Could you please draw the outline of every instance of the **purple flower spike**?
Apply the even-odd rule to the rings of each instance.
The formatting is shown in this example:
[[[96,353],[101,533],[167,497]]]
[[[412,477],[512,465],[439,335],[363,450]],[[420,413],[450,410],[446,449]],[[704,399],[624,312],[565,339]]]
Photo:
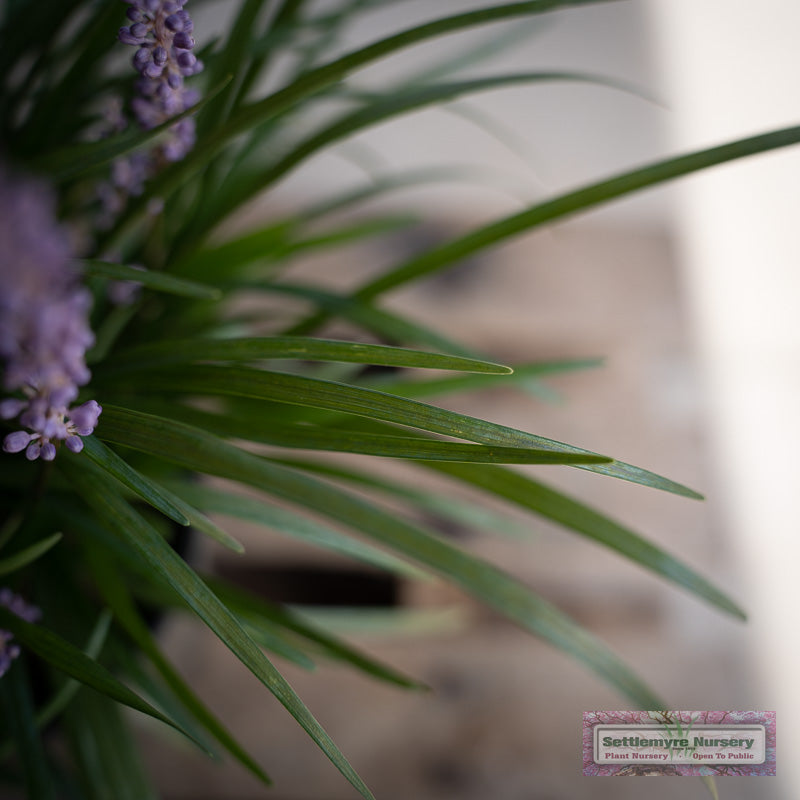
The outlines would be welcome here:
[[[2,588],[0,592],[0,604],[24,621],[31,623],[37,622],[41,615],[40,609],[26,602],[20,597],[7,588]],[[19,656],[20,650],[18,645],[12,643],[13,637],[11,633],[0,629],[0,677],[2,677],[9,668],[13,660]]]
[[[145,129],[151,129],[190,108],[196,101],[196,93],[184,88],[184,78],[198,73],[203,66],[191,52],[195,44],[191,35],[193,24],[188,12],[184,11],[185,0],[129,0],[131,7],[127,12],[129,19],[137,18],[135,24],[120,30],[119,41],[139,47],[133,59],[133,67],[142,75],[136,86],[137,96],[131,106],[140,126]],[[172,128],[170,136],[154,150],[150,172],[167,162],[181,160],[194,144],[194,121],[185,119],[179,128]]]
[[[44,185],[11,173],[0,163],[0,266],[0,361],[4,364],[2,388],[25,396],[0,400],[0,416],[6,419],[18,418],[23,429],[5,436],[2,449],[10,454],[24,451],[28,459],[52,460],[57,452],[57,443],[76,433],[73,424],[66,421],[70,412],[69,406],[78,396],[80,386],[88,382],[90,375],[85,362],[85,353],[95,340],[87,323],[91,299],[89,293],[77,284],[77,277],[70,264],[71,252],[67,238],[55,219],[54,199]]]

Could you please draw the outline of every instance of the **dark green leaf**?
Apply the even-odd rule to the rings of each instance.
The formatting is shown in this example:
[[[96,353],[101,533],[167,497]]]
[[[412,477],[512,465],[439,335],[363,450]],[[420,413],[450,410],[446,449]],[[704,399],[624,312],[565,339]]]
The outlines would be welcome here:
[[[165,585],[174,589],[209,627],[268,689],[275,695],[338,769],[364,797],[373,800],[372,795],[324,730],[224,604],[220,602],[190,567],[172,549],[158,532],[117,495],[112,484],[104,477],[100,480],[90,482],[77,472],[69,476],[85,499],[127,545],[142,557]]]
[[[248,484],[334,519],[357,530],[440,573],[506,616],[583,662],[643,708],[661,708],[663,704],[623,663],[600,642],[547,602],[504,573],[431,534],[336,488],[243,451],[199,429],[121,409],[107,407],[103,435],[111,440],[189,468]],[[141,544],[142,535],[130,534]]]
[[[12,555],[0,560],[0,575],[9,574],[34,561],[46,553],[61,540],[62,534],[58,532]]]
[[[133,737],[120,712],[119,706],[108,698],[82,689],[65,714],[65,721],[76,764],[80,771],[87,800],[157,800],[157,796],[150,784]]]
[[[213,99],[224,87],[230,81],[229,77],[222,82],[206,92],[202,100],[193,106],[156,127],[145,131],[140,130],[126,131],[110,138],[88,143],[84,142],[66,145],[53,152],[47,153],[35,160],[35,168],[50,175],[54,179],[61,180],[72,178],[102,166],[157,139],[181,120],[194,114]]]
[[[478,468],[465,464],[432,464],[431,468],[505,499],[558,523],[621,553],[636,563],[683,587],[729,614],[745,619],[745,615],[741,608],[702,577],[676,559],[630,530],[575,500],[517,472],[499,467]]]
[[[185,513],[168,498],[165,492],[152,481],[135,470],[112,450],[104,445],[96,436],[84,437],[84,454],[99,467],[114,477],[153,507],[180,525],[187,526],[191,523]]]
[[[191,502],[210,512],[250,521],[267,527],[289,537],[296,538],[370,565],[416,580],[426,579],[427,575],[416,567],[391,554],[342,534],[309,518],[254,498],[228,492],[205,486],[184,485],[175,489]]]
[[[476,442],[481,444],[540,449],[569,454],[594,455],[598,454],[515,429],[431,406],[415,401],[357,387],[307,377],[236,367],[193,366],[162,372],[155,371],[144,373],[147,392],[172,391],[191,394],[238,395],[353,414]],[[575,467],[622,479],[689,497],[700,498],[698,494],[689,488],[645,470],[619,461],[606,464],[588,464]]]
[[[206,580],[213,590],[236,612],[257,619],[265,619],[291,631],[317,646],[323,654],[330,658],[342,661],[376,678],[405,688],[424,689],[428,687],[377,661],[310,623],[291,610],[265,601],[248,593],[233,585],[218,579],[210,578]]]
[[[168,274],[97,260],[84,260],[77,262],[86,274],[90,276],[97,276],[114,280],[135,282],[150,289],[185,297],[204,299],[217,299],[221,297],[221,291],[214,287],[174,277]]]
[[[490,374],[509,374],[513,372],[511,368],[493,363],[460,357],[380,345],[297,337],[272,337],[268,338],[244,338],[220,340],[208,339],[197,339],[178,341],[162,341],[121,352],[114,359],[112,369],[142,365],[147,367],[174,364],[217,361],[246,362],[267,359],[289,359],[384,365],[411,368],[454,370]]]
[[[270,779],[257,763],[244,750],[201,700],[183,680],[160,650],[147,627],[141,618],[128,592],[125,582],[110,562],[93,549],[87,548],[87,554],[94,567],[94,576],[105,599],[113,611],[118,622],[153,664],[174,694],[202,725],[212,735],[244,766],[265,784],[270,784]]]
[[[111,673],[98,663],[87,657],[84,653],[69,642],[42,626],[26,622],[0,605],[0,627],[11,632],[20,644],[59,670],[74,678],[80,682],[121,703],[161,721],[192,739],[190,735],[173,721],[154,708],[117,680]]]
[[[0,681],[0,706],[3,722],[8,724],[24,770],[26,794],[28,800],[55,800],[56,796],[54,783],[52,774],[34,717],[32,695],[24,663],[11,665],[10,671]]]

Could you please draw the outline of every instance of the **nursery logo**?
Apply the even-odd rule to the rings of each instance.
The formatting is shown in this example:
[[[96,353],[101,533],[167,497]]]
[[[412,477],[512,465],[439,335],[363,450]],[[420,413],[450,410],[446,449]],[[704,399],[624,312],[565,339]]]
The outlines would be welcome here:
[[[664,775],[679,776],[710,775],[775,775],[775,713],[754,711],[598,711],[583,713],[584,775],[597,776],[637,776]]]

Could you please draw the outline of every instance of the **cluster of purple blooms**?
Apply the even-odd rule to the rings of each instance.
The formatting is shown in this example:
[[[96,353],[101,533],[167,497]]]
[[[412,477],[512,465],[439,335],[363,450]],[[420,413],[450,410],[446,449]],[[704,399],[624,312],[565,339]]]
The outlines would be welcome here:
[[[20,597],[7,588],[2,588],[0,592],[0,604],[25,621],[32,623],[37,622],[41,614],[39,609],[27,603]],[[12,636],[8,631],[0,630],[0,677],[2,677],[9,668],[13,660],[18,657],[20,651],[17,645],[11,643]]]
[[[95,342],[87,320],[92,296],[78,283],[78,277],[70,265],[70,245],[65,232],[56,221],[53,196],[43,183],[13,174],[0,163],[0,241],[4,242],[0,256],[0,359],[3,363],[2,388],[12,396],[0,401],[0,417],[7,420],[18,418],[21,429],[8,434],[3,441],[3,450],[12,453],[24,451],[28,459],[52,460],[56,454],[56,443],[62,441],[73,453],[84,449],[81,437],[93,433],[102,408],[93,400],[74,407],[69,407],[90,376],[85,360],[85,351]]]
[[[155,128],[199,102],[199,92],[184,86],[184,79],[201,71],[204,67],[192,52],[195,43],[192,37],[193,23],[184,7],[186,0],[126,0],[131,5],[126,14],[131,24],[119,29],[119,41],[138,48],[133,58],[133,65],[140,75],[135,86],[136,95],[131,102],[132,111],[139,126],[146,130]],[[99,188],[104,210],[103,224],[110,225],[124,207],[127,197],[141,195],[145,184],[165,163],[179,161],[191,150],[195,142],[195,122],[190,116],[174,124],[155,147],[148,151],[139,151],[118,159],[112,165],[111,180]],[[110,109],[106,121],[109,133],[125,129],[127,122],[120,109]]]
[[[199,101],[199,93],[184,86],[184,79],[201,71],[203,66],[191,51],[195,43],[192,37],[193,23],[187,11],[183,9],[186,0],[127,0],[130,4],[127,15],[132,24],[119,30],[119,39],[124,43],[138,47],[133,59],[133,65],[141,76],[136,85],[137,94],[131,105],[138,123],[145,129],[152,129],[188,109]],[[193,147],[195,139],[194,119],[187,117],[174,125],[166,142],[160,146],[160,155],[167,161],[179,161]]]

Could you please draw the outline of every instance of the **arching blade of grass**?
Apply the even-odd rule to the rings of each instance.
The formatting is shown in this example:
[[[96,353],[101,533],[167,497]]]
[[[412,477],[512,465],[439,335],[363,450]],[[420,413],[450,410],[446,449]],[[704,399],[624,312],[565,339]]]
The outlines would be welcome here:
[[[526,447],[503,447],[440,441],[426,438],[397,436],[351,430],[333,430],[303,425],[259,429],[255,436],[250,424],[222,415],[215,415],[198,410],[192,409],[178,415],[182,420],[227,437],[244,438],[282,447],[344,453],[355,453],[377,457],[487,464],[547,464],[554,465],[609,464],[614,460],[606,456],[576,453],[565,453]]]
[[[499,612],[583,662],[639,706],[646,708],[663,708],[663,703],[604,645],[543,599],[506,574],[420,528],[334,487],[241,450],[203,431],[173,422],[116,408],[104,407],[104,437],[119,444],[134,448],[182,466],[247,484],[338,521],[427,566],[455,583]]]
[[[396,556],[341,533],[314,520],[290,510],[272,505],[256,498],[244,496],[206,486],[184,485],[174,486],[175,490],[189,501],[209,512],[253,522],[267,527],[287,536],[324,548],[341,555],[413,580],[426,580],[429,576],[417,567]]]
[[[484,389],[504,388],[510,385],[516,386],[541,377],[599,367],[603,364],[603,359],[566,359],[562,360],[534,362],[529,364],[515,365],[513,374],[506,376],[499,380],[495,377],[472,375],[464,375],[422,379],[410,381],[406,376],[384,377],[363,383],[364,387],[392,394],[397,396],[416,399],[477,391]]]
[[[404,263],[362,286],[353,296],[357,300],[365,301],[404,284],[441,270],[484,249],[557,219],[561,219],[640,190],[733,160],[800,143],[800,126],[793,126],[680,156],[666,159],[565,194],[484,226],[460,238],[433,249]],[[320,313],[291,328],[287,333],[296,335],[310,332],[328,317],[325,313]]]
[[[167,293],[186,297],[202,299],[219,299],[222,293],[218,288],[187,280],[178,278],[162,272],[156,272],[98,260],[85,260],[77,262],[87,275],[116,280],[135,282],[147,288]]]
[[[180,676],[158,647],[147,626],[140,616],[124,582],[111,561],[98,552],[87,548],[87,555],[93,566],[94,577],[105,599],[119,623],[155,667],[171,690],[184,706],[217,741],[221,744],[247,769],[266,785],[271,783],[269,777],[246,751],[239,744]]]
[[[636,563],[681,586],[725,612],[743,620],[747,618],[739,606],[705,579],[673,557],[630,530],[566,495],[510,469],[492,466],[478,468],[468,464],[425,463],[430,468],[504,499],[564,526],[621,553]]]
[[[262,337],[221,340],[209,339],[197,339],[151,343],[124,351],[115,356],[110,368],[114,370],[171,364],[184,364],[203,361],[249,362],[268,359],[290,359],[312,361],[329,361],[413,368],[450,370],[491,374],[509,374],[514,371],[509,367],[489,362],[461,357],[388,346],[301,337]]]
[[[632,91],[632,87],[617,81],[583,73],[561,72],[529,72],[485,77],[406,89],[387,96],[363,95],[363,108],[344,115],[326,127],[308,137],[277,162],[264,168],[254,168],[253,164],[244,164],[238,173],[233,173],[222,187],[213,207],[213,222],[217,222],[239,206],[276,182],[312,155],[355,133],[413,111],[478,92],[521,85],[558,81],[581,82]]]
[[[800,126],[793,126],[665,160],[565,194],[483,227],[461,238],[429,251],[363,286],[355,295],[361,300],[370,299],[388,290],[431,273],[495,244],[554,220],[568,216],[642,189],[729,161],[800,143]]]
[[[85,500],[123,542],[145,560],[155,575],[168,587],[172,587],[221,640],[280,701],[332,762],[364,798],[374,800],[373,796],[327,734],[234,616],[154,528],[118,495],[113,482],[104,476],[99,480],[89,480],[76,469],[69,477]]]
[[[252,284],[245,287],[254,290],[262,290],[269,293],[283,294],[308,300],[328,313],[349,320],[363,329],[394,342],[428,346],[440,351],[464,357],[478,358],[476,354],[439,333],[417,322],[346,296],[323,290],[313,286],[304,286],[282,283]]]
[[[314,646],[325,656],[348,664],[373,677],[406,689],[426,689],[425,685],[359,651],[340,639],[313,625],[291,610],[266,601],[249,593],[234,585],[216,578],[208,578],[207,582],[211,587],[230,608],[240,614],[255,619],[266,619],[294,633]]]
[[[407,399],[357,387],[301,376],[237,367],[194,366],[139,373],[149,392],[171,391],[187,394],[244,396],[358,415],[483,444],[549,450],[557,452],[590,455],[598,454],[519,430]],[[579,469],[584,469],[689,497],[700,498],[698,494],[687,487],[638,467],[617,461],[606,464],[573,465]]]

